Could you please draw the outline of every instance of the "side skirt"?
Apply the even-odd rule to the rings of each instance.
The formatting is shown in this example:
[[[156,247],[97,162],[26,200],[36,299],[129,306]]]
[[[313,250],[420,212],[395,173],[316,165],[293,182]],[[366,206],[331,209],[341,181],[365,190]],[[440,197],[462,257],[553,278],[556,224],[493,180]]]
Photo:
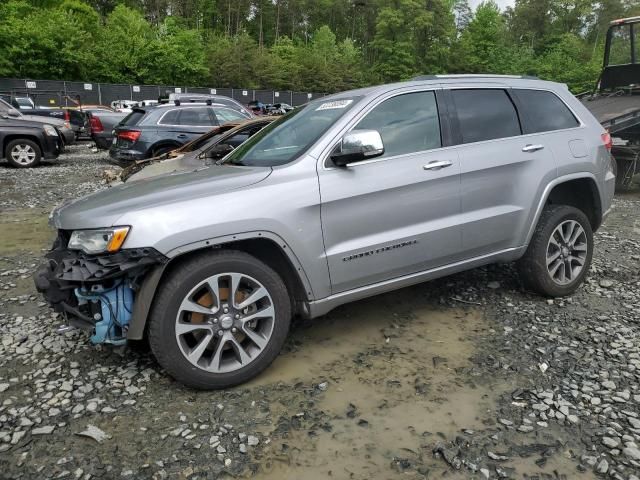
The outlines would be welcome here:
[[[527,246],[502,250],[498,252],[443,266],[403,276],[332,295],[320,300],[309,302],[308,307],[308,318],[314,318],[323,315],[340,305],[391,291],[478,267],[487,264],[499,262],[510,262],[518,259],[525,253]]]

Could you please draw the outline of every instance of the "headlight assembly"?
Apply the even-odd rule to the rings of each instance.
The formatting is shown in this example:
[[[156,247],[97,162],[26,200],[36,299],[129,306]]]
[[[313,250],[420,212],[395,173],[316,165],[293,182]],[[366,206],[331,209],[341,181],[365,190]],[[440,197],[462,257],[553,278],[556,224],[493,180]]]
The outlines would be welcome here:
[[[68,248],[72,250],[81,250],[87,254],[110,253],[116,252],[120,249],[128,234],[130,227],[113,227],[111,228],[89,230],[76,230],[72,232],[68,245]]]
[[[44,131],[48,136],[58,136],[57,130],[52,126],[47,124],[45,124],[43,125]]]

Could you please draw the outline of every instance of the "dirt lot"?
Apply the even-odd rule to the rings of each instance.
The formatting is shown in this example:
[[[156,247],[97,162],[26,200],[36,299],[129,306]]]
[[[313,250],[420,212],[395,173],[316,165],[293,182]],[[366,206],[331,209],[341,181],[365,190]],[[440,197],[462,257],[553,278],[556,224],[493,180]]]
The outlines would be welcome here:
[[[553,302],[523,291],[511,265],[490,266],[345,306],[320,319],[295,323],[284,352],[260,378],[247,385],[221,392],[193,392],[174,382],[163,373],[143,344],[121,349],[91,346],[84,332],[53,333],[60,323],[36,293],[30,277],[53,236],[45,220],[51,209],[65,198],[105,188],[100,175],[107,166],[105,153],[94,153],[85,145],[76,145],[56,163],[27,171],[0,167],[0,478],[261,478],[268,479],[515,478],[542,479],[606,477],[633,480],[640,476],[640,197],[638,190],[616,199],[614,212],[596,236],[596,252],[589,281],[574,296]],[[94,426],[106,435],[100,441],[79,434]]]

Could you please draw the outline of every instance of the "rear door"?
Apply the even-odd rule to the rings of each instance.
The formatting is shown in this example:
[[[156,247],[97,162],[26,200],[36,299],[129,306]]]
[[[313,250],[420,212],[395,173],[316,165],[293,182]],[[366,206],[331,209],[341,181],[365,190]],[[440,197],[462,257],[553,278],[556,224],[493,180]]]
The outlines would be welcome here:
[[[157,126],[159,135],[165,140],[174,140],[183,144],[209,131],[218,124],[211,108],[206,106],[196,106],[192,107],[187,107],[171,109],[166,112],[159,118]]]
[[[488,88],[485,86],[473,88],[466,87],[460,88],[451,88],[448,93],[454,114],[454,136],[458,145],[461,166],[462,248],[467,259],[486,255],[521,246],[530,226],[530,213],[536,208],[541,186],[545,185],[558,175],[551,147],[546,143],[545,134],[523,135],[521,115],[516,108],[516,102],[510,89],[503,87]]]
[[[445,147],[449,142],[448,122],[440,107],[438,96],[435,90],[393,92],[377,100],[353,122],[352,130],[377,130],[381,135],[386,150],[383,156],[360,162],[341,168],[333,166],[329,159],[319,170],[322,228],[333,293],[340,292],[440,266],[457,260],[461,244],[461,233],[457,218],[460,212],[460,166],[455,149]]]

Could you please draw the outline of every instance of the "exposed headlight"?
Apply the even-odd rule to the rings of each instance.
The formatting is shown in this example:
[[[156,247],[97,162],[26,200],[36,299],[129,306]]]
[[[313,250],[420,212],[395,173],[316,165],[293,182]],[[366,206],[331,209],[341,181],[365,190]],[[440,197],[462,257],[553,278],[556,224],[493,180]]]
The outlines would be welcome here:
[[[113,253],[119,250],[124,242],[131,227],[114,227],[112,228],[90,230],[76,230],[72,232],[68,245],[68,248],[72,250],[81,250],[88,254],[107,253]]]
[[[43,126],[45,133],[49,136],[58,136],[57,130],[52,126],[47,124],[44,124]]]

